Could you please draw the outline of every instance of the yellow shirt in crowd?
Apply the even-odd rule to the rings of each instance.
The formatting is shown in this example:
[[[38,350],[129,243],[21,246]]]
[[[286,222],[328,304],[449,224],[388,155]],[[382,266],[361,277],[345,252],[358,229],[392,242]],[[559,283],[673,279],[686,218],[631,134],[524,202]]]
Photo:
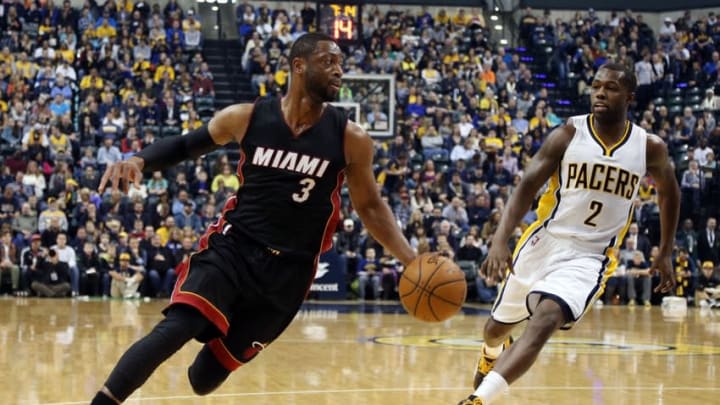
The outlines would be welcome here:
[[[49,138],[49,142],[53,145],[53,149],[60,152],[65,152],[65,149],[68,143],[68,140],[66,135],[61,133],[59,137],[51,136]]]
[[[484,139],[484,143],[486,147],[490,147],[496,150],[502,150],[503,146],[503,140],[497,137],[488,137]]]
[[[22,62],[24,61],[17,61],[15,64],[16,71],[22,75],[24,79],[30,80],[34,79],[35,74],[37,70],[37,66],[35,63],[28,61]]]
[[[155,71],[154,80],[156,83],[160,82],[165,72],[168,72],[169,79],[171,80],[175,80],[175,72],[173,66],[169,66],[159,65]]]
[[[103,89],[104,85],[103,79],[98,76],[94,80],[91,75],[87,75],[83,77],[80,83],[80,87],[83,91],[92,87],[99,90]]]
[[[211,190],[213,193],[218,191],[219,187],[219,182],[223,180],[224,187],[229,188],[235,191],[240,188],[240,184],[238,178],[233,174],[228,175],[218,174],[213,180],[211,186]]]
[[[117,34],[117,32],[115,28],[110,25],[105,26],[101,25],[95,29],[95,35],[100,38],[114,38]]]

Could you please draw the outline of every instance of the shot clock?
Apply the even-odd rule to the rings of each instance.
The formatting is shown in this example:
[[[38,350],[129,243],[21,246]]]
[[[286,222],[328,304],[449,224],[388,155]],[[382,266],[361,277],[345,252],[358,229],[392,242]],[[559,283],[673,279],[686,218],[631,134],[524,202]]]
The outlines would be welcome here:
[[[361,25],[362,17],[362,7],[360,3],[348,2],[333,2],[321,1],[317,3],[318,31],[327,34],[340,43],[351,45],[362,41],[362,29]]]

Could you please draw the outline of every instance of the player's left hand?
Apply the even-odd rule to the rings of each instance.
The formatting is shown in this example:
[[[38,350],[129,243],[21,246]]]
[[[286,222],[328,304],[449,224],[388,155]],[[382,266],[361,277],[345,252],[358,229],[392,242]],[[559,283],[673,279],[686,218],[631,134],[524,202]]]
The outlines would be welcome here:
[[[502,281],[506,276],[506,272],[514,273],[512,262],[512,255],[507,244],[505,243],[493,243],[490,248],[487,256],[480,267],[480,271],[484,276],[497,282]]]
[[[661,256],[656,258],[651,269],[651,273],[659,272],[660,276],[660,283],[654,290],[655,292],[666,293],[672,290],[676,283],[675,275],[673,269],[671,256]]]
[[[121,161],[109,164],[99,183],[98,190],[100,194],[104,193],[106,186],[110,183],[113,191],[120,190],[122,185],[122,191],[127,194],[131,183],[140,184],[143,178],[142,171],[144,164],[144,160],[134,156],[126,160]]]

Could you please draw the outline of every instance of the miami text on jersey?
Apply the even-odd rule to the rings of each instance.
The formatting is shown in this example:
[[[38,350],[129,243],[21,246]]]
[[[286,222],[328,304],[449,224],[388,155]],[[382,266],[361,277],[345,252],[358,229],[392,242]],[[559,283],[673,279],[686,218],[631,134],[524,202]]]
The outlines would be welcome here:
[[[270,167],[299,173],[320,178],[323,176],[331,161],[316,157],[289,151],[277,150],[270,148],[257,146],[254,152],[252,160],[252,164],[257,166]]]
[[[585,163],[569,163],[567,177],[566,188],[576,188],[600,191],[615,195],[629,200],[633,198],[634,193],[639,181],[639,176],[619,167],[598,163]]]

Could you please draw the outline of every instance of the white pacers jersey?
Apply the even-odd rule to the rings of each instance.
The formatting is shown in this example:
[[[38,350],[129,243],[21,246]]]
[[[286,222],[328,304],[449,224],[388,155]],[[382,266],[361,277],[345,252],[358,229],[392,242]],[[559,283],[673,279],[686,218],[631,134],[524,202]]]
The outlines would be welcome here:
[[[570,241],[575,248],[608,256],[611,261],[611,271],[615,266],[615,257],[633,216],[633,202],[638,192],[640,180],[646,173],[646,152],[647,132],[640,127],[627,122],[622,136],[616,145],[605,145],[593,128],[592,115],[570,117],[569,123],[575,127],[576,131],[564,154],[559,169],[552,175],[546,191],[541,198],[537,211],[538,220],[530,226],[523,236],[525,243],[535,231],[543,228],[554,237]]]

